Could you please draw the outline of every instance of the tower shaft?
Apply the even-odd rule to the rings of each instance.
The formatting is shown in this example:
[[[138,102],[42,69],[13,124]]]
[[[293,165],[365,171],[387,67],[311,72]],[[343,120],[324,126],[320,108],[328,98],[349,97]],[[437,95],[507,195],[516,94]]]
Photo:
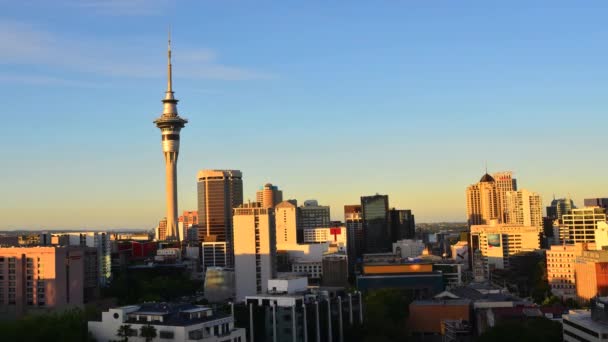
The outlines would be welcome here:
[[[178,152],[164,152],[166,168],[166,192],[167,214],[167,236],[170,237],[178,238],[178,219],[177,188],[177,160]]]

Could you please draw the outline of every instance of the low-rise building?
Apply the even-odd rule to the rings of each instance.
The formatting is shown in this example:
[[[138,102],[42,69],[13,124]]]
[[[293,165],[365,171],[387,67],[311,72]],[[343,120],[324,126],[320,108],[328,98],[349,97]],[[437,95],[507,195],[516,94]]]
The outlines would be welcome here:
[[[416,336],[445,335],[446,331],[446,322],[458,321],[462,323],[463,330],[459,336],[470,336],[472,331],[471,327],[472,315],[472,310],[471,301],[466,299],[454,299],[450,300],[417,300],[409,304],[408,329],[412,335]]]
[[[115,340],[118,329],[126,324],[130,330],[130,339],[143,342],[144,338],[141,333],[141,328],[149,325],[155,328],[159,339],[163,340],[181,342],[191,341],[214,342],[227,341],[246,342],[246,331],[242,328],[235,328],[233,315],[214,312],[210,307],[188,304],[156,303],[145,303],[140,305],[135,305],[112,308],[108,312],[103,312],[101,321],[88,321],[88,327],[89,331],[97,341],[104,341]]]
[[[564,300],[576,298],[576,285],[575,266],[576,258],[581,256],[583,252],[588,249],[595,250],[593,242],[589,244],[579,243],[572,245],[553,245],[546,252],[546,258],[547,278],[552,294]]]
[[[577,342],[584,341],[595,342],[608,341],[608,297],[596,297],[591,301],[590,310],[570,310],[568,314],[563,316],[562,324],[563,326],[563,342]]]
[[[598,295],[600,296],[604,296],[608,295],[608,250],[596,250],[592,251],[583,251],[581,255],[576,258],[575,267],[575,274],[576,292],[578,301],[583,303]]]

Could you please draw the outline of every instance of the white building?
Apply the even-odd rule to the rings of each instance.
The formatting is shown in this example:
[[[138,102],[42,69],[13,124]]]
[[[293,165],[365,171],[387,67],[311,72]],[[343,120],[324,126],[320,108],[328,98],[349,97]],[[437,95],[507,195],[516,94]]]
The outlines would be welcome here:
[[[268,279],[268,287],[269,293],[278,293],[291,294],[295,293],[306,292],[308,287],[308,278],[295,275],[288,275],[290,276],[280,277],[273,279]]]
[[[542,214],[543,209],[541,196],[537,193],[523,189],[516,191],[508,191],[505,193],[506,207],[506,213],[507,223],[514,224],[537,227],[543,227]]]
[[[241,342],[246,342],[246,329],[234,327],[234,318],[229,314],[217,314],[209,307],[186,304],[154,303],[145,303],[146,304],[112,308],[106,312],[102,312],[102,321],[88,321],[88,327],[89,331],[97,341],[108,341],[117,339],[117,331],[123,325],[129,325],[131,330],[129,341],[142,342],[146,340],[141,335],[140,328],[149,324],[155,328],[158,336],[155,340],[180,341],[224,342],[222,341]]]
[[[243,301],[246,296],[267,292],[267,280],[276,277],[276,249],[274,208],[262,208],[260,203],[249,203],[233,210],[235,268],[236,284],[236,301]]]
[[[400,256],[402,258],[412,258],[420,256],[425,248],[425,244],[420,240],[414,240],[406,239],[404,240],[399,240],[392,244],[393,248],[393,253]]]
[[[328,227],[304,229],[303,234],[304,243],[319,243],[328,242],[335,245],[342,246],[345,250],[347,243],[346,230],[346,226],[337,226],[335,227]]]
[[[68,246],[79,246],[96,248],[97,252],[99,274],[98,272],[100,286],[106,286],[109,282],[111,278],[111,248],[110,234],[105,232],[70,232],[68,233],[53,234],[53,237],[56,237],[55,243],[59,245]]]
[[[608,325],[604,322],[598,322],[593,320],[591,316],[591,312],[586,310],[570,310],[568,314],[563,316],[562,324],[563,326],[563,342],[577,342],[581,341],[596,342],[603,342],[608,341]]]
[[[307,274],[308,278],[316,279],[320,279],[323,273],[322,261],[297,260],[292,262],[292,272],[296,273]]]
[[[161,249],[158,249],[156,253],[155,260],[155,261],[162,262],[180,262],[181,260],[181,250],[178,248],[165,248]]]
[[[562,216],[563,225],[560,228],[560,241],[566,241],[566,243],[587,242],[595,242],[595,231],[598,227],[598,222],[606,222],[607,217],[604,208],[596,207],[584,207],[586,208],[572,209],[571,212]]]
[[[330,243],[306,244],[299,244],[295,243],[293,244],[281,244],[277,246],[277,250],[284,251],[288,253],[290,258],[294,260],[310,261],[314,261],[321,262],[322,258],[325,253],[329,252],[330,248]]]
[[[463,269],[468,269],[469,263],[469,243],[466,241],[458,241],[457,243],[451,246],[451,253],[452,259],[458,262],[463,263]]]

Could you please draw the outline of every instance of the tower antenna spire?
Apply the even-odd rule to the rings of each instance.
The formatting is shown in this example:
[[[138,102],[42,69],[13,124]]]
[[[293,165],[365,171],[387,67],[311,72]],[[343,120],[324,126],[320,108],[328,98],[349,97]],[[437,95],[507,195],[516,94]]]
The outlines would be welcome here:
[[[167,67],[168,77],[167,92],[173,92],[172,89],[172,74],[171,53],[171,28],[169,25],[168,34],[168,52],[167,50],[168,56],[168,63]]]

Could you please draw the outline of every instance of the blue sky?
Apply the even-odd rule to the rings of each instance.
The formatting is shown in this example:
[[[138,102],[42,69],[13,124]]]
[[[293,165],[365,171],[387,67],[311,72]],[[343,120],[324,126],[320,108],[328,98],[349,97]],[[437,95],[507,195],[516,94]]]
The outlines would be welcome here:
[[[164,214],[164,170],[158,129],[151,123],[161,112],[161,100],[165,87],[166,37],[169,24],[173,30],[174,85],[181,115],[191,120],[183,131],[178,171],[180,210],[196,209],[196,171],[205,168],[227,168],[243,170],[246,198],[254,199],[256,189],[267,181],[278,185],[287,197],[302,201],[313,198],[331,206],[333,218],[342,218],[342,205],[358,203],[360,195],[389,194],[391,206],[413,209],[418,222],[465,221],[465,187],[479,180],[487,161],[489,171],[513,170],[521,187],[541,193],[546,204],[552,197],[570,195],[579,205],[585,197],[608,196],[605,158],[608,30],[605,24],[608,8],[606,1],[502,1],[308,1],[297,3],[281,1],[212,1],[110,0],[0,1],[0,94],[3,131],[0,137],[0,229],[31,228],[151,228]]]

